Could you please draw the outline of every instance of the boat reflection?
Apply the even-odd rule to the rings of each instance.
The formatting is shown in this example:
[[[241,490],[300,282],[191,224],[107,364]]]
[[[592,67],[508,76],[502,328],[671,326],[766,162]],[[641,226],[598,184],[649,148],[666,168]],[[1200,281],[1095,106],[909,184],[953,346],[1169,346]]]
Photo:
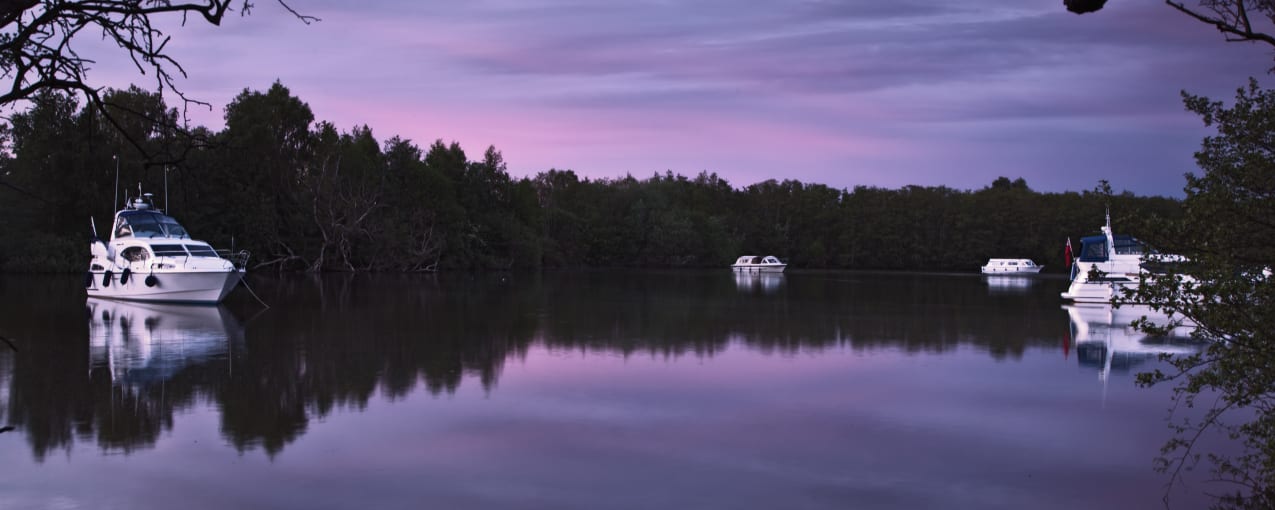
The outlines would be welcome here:
[[[1026,294],[1030,292],[1038,279],[1030,276],[1014,275],[985,275],[983,278],[986,283],[989,295],[1000,294]]]
[[[228,363],[232,340],[242,337],[241,325],[223,306],[122,302],[89,298],[86,304],[89,320],[89,356],[91,370],[108,370],[113,384],[144,384],[168,380],[185,367],[221,360]]]
[[[1177,325],[1164,336],[1153,336],[1130,325],[1140,317],[1146,317],[1155,324],[1167,325],[1172,317],[1143,305],[1126,305],[1118,307],[1102,304],[1068,304],[1061,307],[1067,311],[1070,321],[1070,333],[1075,345],[1080,365],[1099,369],[1099,379],[1105,382],[1112,372],[1123,373],[1161,354],[1191,354],[1200,351],[1201,343],[1190,336],[1195,326],[1188,324]]]
[[[763,293],[768,294],[774,293],[782,287],[785,277],[783,273],[767,272],[734,272],[735,283],[738,291],[751,292],[759,290]]]

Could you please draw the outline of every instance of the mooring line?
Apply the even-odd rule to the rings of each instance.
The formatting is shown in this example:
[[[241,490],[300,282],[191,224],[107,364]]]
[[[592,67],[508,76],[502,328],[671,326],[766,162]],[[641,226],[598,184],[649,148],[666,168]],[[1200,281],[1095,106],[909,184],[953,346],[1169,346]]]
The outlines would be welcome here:
[[[246,279],[241,279],[240,282],[251,295],[262,305],[267,309],[271,307],[258,296],[250,287],[247,283]]]

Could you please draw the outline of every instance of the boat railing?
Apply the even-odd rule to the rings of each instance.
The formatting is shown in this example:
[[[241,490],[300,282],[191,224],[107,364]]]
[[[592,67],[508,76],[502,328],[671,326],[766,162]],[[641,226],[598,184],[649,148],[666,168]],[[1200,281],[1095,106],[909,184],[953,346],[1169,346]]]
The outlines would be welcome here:
[[[220,257],[230,261],[234,264],[235,268],[241,270],[246,268],[250,255],[250,251],[244,250],[232,251],[228,249],[218,249],[217,252]]]

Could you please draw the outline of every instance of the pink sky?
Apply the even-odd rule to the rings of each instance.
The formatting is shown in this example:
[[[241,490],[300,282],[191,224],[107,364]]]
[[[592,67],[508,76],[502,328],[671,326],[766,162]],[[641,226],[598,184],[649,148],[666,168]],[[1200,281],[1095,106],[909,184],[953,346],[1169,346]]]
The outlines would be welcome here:
[[[437,139],[459,142],[475,160],[489,144],[503,152],[511,174],[522,177],[557,167],[595,178],[715,171],[738,188],[770,178],[822,183],[835,187],[932,185],[976,190],[999,176],[1024,177],[1035,190],[1091,190],[1100,178],[1139,194],[1178,195],[1206,129],[1182,107],[1180,90],[1228,100],[1250,75],[1264,78],[1273,61],[1270,49],[1250,44],[1226,44],[1218,33],[1154,0],[1115,0],[1099,13],[1081,16],[1066,13],[1058,0],[968,1],[833,2],[766,0],[747,5],[724,1],[592,3],[575,0],[489,0],[455,4],[407,1],[357,3],[295,0],[289,5],[322,21],[306,26],[271,2],[259,2],[251,17],[230,16],[219,28],[196,22],[172,30],[171,52],[189,71],[182,90],[215,107],[191,113],[192,122],[220,130],[223,106],[244,89],[264,90],[277,80],[310,105],[317,119],[348,129],[366,123],[381,141],[397,135],[425,146]],[[155,86],[126,62],[103,56],[89,78],[109,86]]]

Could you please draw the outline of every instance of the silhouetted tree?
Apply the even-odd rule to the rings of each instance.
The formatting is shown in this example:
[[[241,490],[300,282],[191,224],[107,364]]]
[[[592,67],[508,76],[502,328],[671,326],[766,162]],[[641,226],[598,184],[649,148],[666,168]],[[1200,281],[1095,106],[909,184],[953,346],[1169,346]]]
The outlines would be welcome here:
[[[1185,2],[1165,0],[1166,4],[1176,10],[1201,22],[1211,25],[1224,34],[1227,41],[1253,41],[1275,46],[1275,0],[1201,0],[1198,7],[1188,7]],[[1079,14],[1094,12],[1102,9],[1107,0],[1063,0],[1067,10]]]
[[[186,2],[167,0],[12,0],[0,3],[0,74],[8,83],[0,88],[0,107],[29,99],[43,92],[59,91],[84,96],[88,106],[98,110],[109,123],[124,133],[126,140],[139,152],[147,154],[141,140],[124,128],[129,121],[122,115],[146,117],[146,112],[128,109],[126,104],[112,103],[88,77],[88,67],[92,61],[80,55],[74,43],[81,32],[87,32],[113,43],[126,54],[143,74],[149,72],[156,81],[156,91],[172,90],[185,104],[209,105],[185,96],[174,81],[174,74],[185,76],[185,70],[166,50],[171,36],[158,28],[155,19],[167,15],[180,16],[183,21],[192,15],[218,26],[234,5],[239,5],[241,14],[248,15],[253,5],[249,0],[208,0],[201,2]],[[305,24],[318,20],[314,17],[301,14],[292,9],[282,0],[275,0]],[[147,117],[152,123],[162,119]]]
[[[1203,97],[1184,95],[1187,107],[1217,129],[1217,135],[1206,138],[1196,158],[1203,175],[1188,174],[1183,218],[1160,225],[1171,251],[1188,259],[1181,267],[1170,266],[1169,275],[1146,281],[1123,299],[1146,303],[1198,325],[1194,335],[1209,342],[1204,353],[1171,359],[1175,372],[1141,374],[1138,381],[1149,385],[1173,381],[1180,404],[1190,408],[1198,400],[1203,404],[1203,418],[1178,424],[1178,435],[1166,445],[1161,467],[1176,475],[1199,460],[1196,442],[1202,433],[1217,428],[1245,446],[1237,455],[1208,454],[1216,476],[1240,488],[1220,498],[1220,507],[1252,509],[1275,507],[1275,371],[1275,282],[1270,273],[1275,264],[1275,156],[1270,149],[1275,133],[1275,91],[1262,90],[1252,80],[1247,88],[1239,90],[1231,108]],[[1164,328],[1143,322],[1140,327],[1155,332]]]

